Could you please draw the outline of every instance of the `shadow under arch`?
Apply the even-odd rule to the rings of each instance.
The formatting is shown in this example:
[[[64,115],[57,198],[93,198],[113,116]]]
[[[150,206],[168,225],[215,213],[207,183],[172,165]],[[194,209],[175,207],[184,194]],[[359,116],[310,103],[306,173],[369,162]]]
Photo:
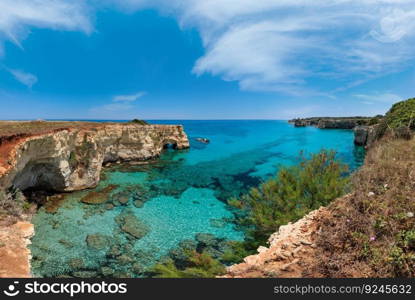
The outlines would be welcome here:
[[[37,161],[35,162],[29,162],[15,177],[13,181],[13,186],[23,191],[30,189],[35,189],[51,191],[63,191],[66,187],[64,178],[59,167],[59,163],[54,161]]]
[[[162,143],[163,149],[178,149],[178,142],[176,140],[172,139],[164,139]]]

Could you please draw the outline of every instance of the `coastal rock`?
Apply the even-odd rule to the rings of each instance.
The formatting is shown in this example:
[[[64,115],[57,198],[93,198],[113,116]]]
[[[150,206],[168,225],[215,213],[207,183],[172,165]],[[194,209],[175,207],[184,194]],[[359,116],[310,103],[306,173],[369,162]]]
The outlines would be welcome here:
[[[18,222],[10,226],[0,226],[0,278],[30,278],[31,276],[30,265],[31,253],[27,246],[30,244],[30,239],[34,233],[34,225],[27,222]]]
[[[100,234],[91,234],[86,237],[86,242],[89,248],[99,251],[105,249],[108,245],[109,240],[108,237]]]
[[[354,141],[355,145],[361,146],[365,146],[367,142],[368,136],[368,127],[366,126],[356,126],[358,127],[354,128],[354,134],[355,136]]]
[[[143,207],[144,203],[143,201],[139,200],[135,200],[133,203],[136,208],[140,208]]]
[[[1,164],[0,183],[0,188],[5,189],[14,186],[22,190],[30,188],[38,188],[62,192],[74,191],[94,187],[99,183],[102,166],[108,162],[123,161],[137,161],[150,159],[159,156],[165,146],[172,144],[178,149],[189,148],[189,142],[182,126],[170,125],[101,124],[93,128],[82,129],[77,127],[64,129],[54,132],[19,138],[15,142],[3,143],[1,147],[8,147],[7,163]]]
[[[101,270],[100,270],[102,274],[104,277],[108,277],[114,274],[114,270],[109,267],[103,266],[105,267],[101,267]]]
[[[299,127],[312,126],[322,129],[352,129],[358,126],[364,125],[368,124],[371,118],[365,117],[312,117],[314,118],[294,119],[288,122],[294,124],[295,127]]]
[[[148,226],[140,221],[135,215],[131,214],[125,214],[127,215],[122,215],[118,216],[116,221],[120,224],[120,226],[121,230],[126,233],[130,236],[136,239],[139,239],[143,237],[147,234],[149,230]]]
[[[78,271],[73,273],[73,276],[77,278],[97,278],[97,272],[93,271]]]
[[[75,259],[72,259],[68,262],[69,266],[73,269],[82,269],[84,266],[84,261],[82,259],[78,258],[73,258]]]
[[[281,226],[277,232],[271,235],[268,241],[269,247],[260,246],[258,249],[258,254],[249,256],[245,258],[243,263],[233,265],[227,268],[227,273],[222,277],[229,278],[262,278],[266,277],[297,278],[304,277],[303,273],[307,271],[305,266],[313,260],[315,256],[315,249],[314,238],[321,228],[320,219],[329,212],[323,207],[313,211],[296,222]],[[312,274],[316,277],[320,277],[322,274]]]

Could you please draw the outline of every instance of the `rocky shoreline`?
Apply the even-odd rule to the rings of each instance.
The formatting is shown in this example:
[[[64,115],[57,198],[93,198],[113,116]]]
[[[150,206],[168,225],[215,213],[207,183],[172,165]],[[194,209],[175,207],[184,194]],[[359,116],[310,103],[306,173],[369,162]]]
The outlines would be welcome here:
[[[22,191],[33,189],[52,193],[77,191],[97,186],[103,166],[113,163],[144,161],[158,157],[165,147],[173,147],[177,149],[185,149],[189,147],[189,140],[181,125],[151,125],[124,123],[98,123],[95,127],[89,123],[83,127],[78,125],[71,128],[69,121],[67,127],[50,132],[12,136],[2,140],[0,147],[2,158],[0,162],[0,185],[2,209],[7,208],[22,210],[21,206]],[[31,253],[27,247],[34,232],[33,226],[30,222],[30,214],[23,214],[15,213],[8,215],[6,210],[0,216],[0,277],[31,277],[30,265]],[[136,232],[128,232],[133,236]],[[48,127],[48,122],[43,123]]]
[[[382,116],[378,116],[373,118],[367,117],[322,117],[300,118],[289,120],[288,122],[296,127],[303,127],[312,126],[321,129],[338,129],[353,130],[355,137],[354,141],[355,145],[360,146],[364,146],[369,147],[376,139],[376,129],[379,125],[374,123],[376,119],[377,123]]]

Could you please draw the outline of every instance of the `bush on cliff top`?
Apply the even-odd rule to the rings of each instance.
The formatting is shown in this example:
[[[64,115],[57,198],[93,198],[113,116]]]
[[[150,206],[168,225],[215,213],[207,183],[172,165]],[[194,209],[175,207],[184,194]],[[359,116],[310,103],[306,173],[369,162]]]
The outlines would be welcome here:
[[[348,178],[343,175],[347,170],[347,166],[337,161],[335,152],[324,150],[317,154],[313,154],[310,159],[303,158],[298,166],[285,167],[280,170],[275,178],[269,180],[257,188],[253,188],[250,192],[239,199],[230,199],[229,204],[236,207],[242,207],[247,214],[238,221],[242,224],[249,227],[247,238],[244,244],[246,250],[255,250],[260,245],[264,245],[271,234],[278,230],[279,226],[295,221],[299,219],[309,212],[322,206],[326,206],[334,199],[344,194],[348,183]],[[241,245],[235,245],[235,250],[240,253],[246,254],[246,252],[240,250]]]
[[[406,127],[411,129],[415,129],[415,98],[414,98],[399,102],[393,105],[391,109],[387,112],[386,117],[386,122],[390,128],[395,128]]]
[[[143,120],[136,119],[132,119],[134,120],[130,121],[130,123],[141,125],[148,125],[149,123]]]

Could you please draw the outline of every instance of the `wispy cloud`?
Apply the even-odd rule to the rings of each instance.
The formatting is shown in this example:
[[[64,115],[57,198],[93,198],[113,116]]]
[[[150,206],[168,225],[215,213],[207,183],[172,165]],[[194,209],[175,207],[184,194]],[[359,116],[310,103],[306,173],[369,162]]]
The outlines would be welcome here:
[[[96,107],[90,109],[90,113],[96,116],[107,116],[112,114],[110,113],[119,113],[128,112],[135,109],[134,102],[141,98],[147,94],[146,92],[139,92],[129,95],[118,95],[114,96],[111,102],[100,106]]]
[[[19,70],[11,69],[9,69],[9,71],[14,77],[17,80],[23,84],[30,88],[32,88],[33,85],[37,83],[38,79],[35,75],[30,73]]]
[[[241,89],[259,91],[275,91],[287,93],[295,93],[312,90],[323,93],[332,92],[340,88],[352,87],[383,74],[396,72],[408,67],[415,57],[415,0],[268,0],[255,1],[249,0],[172,0],[168,2],[157,0],[128,0],[123,2],[122,7],[136,10],[148,7],[154,7],[175,16],[183,27],[194,27],[200,32],[207,53],[196,62],[193,72],[198,75],[209,73],[229,81],[239,81]],[[330,90],[319,91],[315,84],[316,80],[330,81]]]
[[[144,92],[139,92],[134,94],[128,95],[122,95],[114,96],[113,101],[118,102],[133,102],[146,95],[146,93]]]
[[[55,29],[92,31],[90,16],[94,11],[106,7],[135,11],[146,8],[155,8],[176,18],[182,27],[195,28],[199,31],[206,51],[195,63],[193,72],[198,75],[209,73],[229,81],[237,81],[243,90],[264,91],[273,91],[299,94],[306,91],[325,94],[349,87],[353,87],[367,80],[405,69],[412,65],[415,59],[415,0],[263,0],[259,1],[245,0],[127,0],[123,1],[113,0],[72,0],[0,0],[0,46],[2,40],[9,39],[18,45],[31,26]],[[329,83],[330,89],[320,91],[316,81]]]
[[[366,94],[357,94],[353,96],[355,97],[362,101],[363,104],[371,105],[373,104],[377,104],[381,103],[390,105],[402,100],[403,98],[399,95],[387,92],[385,93],[380,93],[376,92],[378,93]]]
[[[68,1],[66,0],[0,0],[0,54],[1,56],[4,41],[9,40],[21,47],[21,40],[25,38],[30,32],[30,27],[46,28],[58,30],[80,30],[88,33],[92,31],[92,26],[89,17],[90,8],[87,6],[85,1],[77,0]]]

